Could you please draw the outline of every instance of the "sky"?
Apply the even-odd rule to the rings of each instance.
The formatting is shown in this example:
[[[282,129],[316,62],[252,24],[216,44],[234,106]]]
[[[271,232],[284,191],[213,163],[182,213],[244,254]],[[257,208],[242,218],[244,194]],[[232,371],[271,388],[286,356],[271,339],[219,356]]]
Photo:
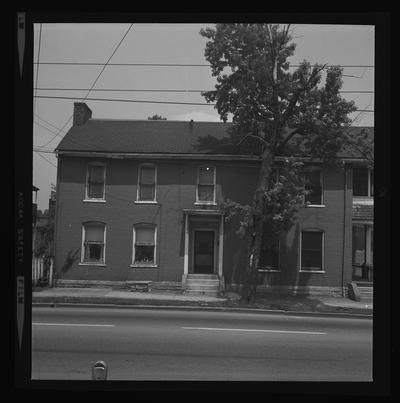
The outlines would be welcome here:
[[[156,101],[206,103],[200,92],[136,92],[96,91],[100,89],[171,90],[213,90],[215,83],[208,66],[110,66],[104,67],[100,65],[37,65],[36,62],[101,63],[140,63],[176,64],[208,64],[204,57],[206,39],[199,34],[200,29],[214,26],[208,23],[200,24],[172,23],[154,24],[133,24],[129,31],[130,24],[64,23],[34,24],[34,44],[33,83],[35,96],[68,97],[74,99],[34,98],[33,148],[42,152],[33,151],[33,184],[40,189],[37,195],[38,210],[47,210],[52,184],[56,185],[56,173],[57,159],[53,151],[72,124],[73,102],[82,101],[92,86],[94,88],[86,98],[125,99],[145,101]],[[374,66],[374,26],[362,25],[342,25],[292,24],[294,41],[297,45],[295,53],[290,60],[293,64],[306,60],[312,63],[324,63],[345,66]],[[116,102],[85,100],[93,113],[92,118],[119,119],[146,119],[156,113],[170,120],[220,121],[215,109],[208,105],[184,105],[130,102]],[[343,91],[374,91],[374,67],[344,67]],[[359,109],[374,110],[374,93],[342,93],[343,98],[354,101]],[[356,112],[351,117],[356,119],[353,124],[357,126],[374,126],[374,114],[370,112]]]

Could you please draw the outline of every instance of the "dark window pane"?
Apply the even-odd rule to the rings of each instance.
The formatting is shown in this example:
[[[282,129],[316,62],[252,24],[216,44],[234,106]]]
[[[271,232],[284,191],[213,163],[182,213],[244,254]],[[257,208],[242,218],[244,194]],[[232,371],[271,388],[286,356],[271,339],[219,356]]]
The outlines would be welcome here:
[[[302,249],[301,254],[302,269],[313,269],[322,270],[322,232],[302,232]]]
[[[353,226],[353,235],[352,239],[353,247],[353,264],[360,265],[364,263],[365,263],[366,253],[365,249],[366,243],[366,234],[365,227],[363,226],[357,225],[359,226]]]
[[[154,246],[146,245],[135,245],[135,263],[154,263]]]
[[[104,184],[89,183],[88,196],[90,198],[103,198],[103,196]]]
[[[143,184],[151,185],[155,184],[155,168],[153,167],[141,167],[141,178],[140,183]]]
[[[204,185],[210,185],[214,184],[214,168],[212,167],[200,167],[199,170],[199,179],[198,183]]]
[[[153,201],[155,198],[155,186],[153,185],[142,184],[140,185],[139,200],[148,201]]]
[[[372,170],[370,173],[370,196],[372,197],[374,194],[374,174]]]
[[[103,242],[104,240],[104,225],[100,224],[86,224],[85,227],[85,241],[87,242],[92,241],[99,242]]]
[[[214,186],[212,185],[198,185],[198,200],[201,201],[214,201]]]
[[[104,181],[104,166],[90,166],[89,171],[89,181],[92,183],[103,183]]]
[[[140,244],[154,244],[154,228],[148,227],[137,227],[136,230],[136,239],[135,243]]]
[[[321,171],[317,170],[313,171],[309,171],[305,173],[305,189],[311,192],[305,196],[305,201],[311,204],[316,205],[320,205],[322,202],[322,194],[321,175]]]
[[[368,169],[366,168],[353,168],[353,195],[356,196],[368,196]]]
[[[103,261],[103,244],[85,244],[85,252],[84,261],[87,262],[96,262],[98,263]]]

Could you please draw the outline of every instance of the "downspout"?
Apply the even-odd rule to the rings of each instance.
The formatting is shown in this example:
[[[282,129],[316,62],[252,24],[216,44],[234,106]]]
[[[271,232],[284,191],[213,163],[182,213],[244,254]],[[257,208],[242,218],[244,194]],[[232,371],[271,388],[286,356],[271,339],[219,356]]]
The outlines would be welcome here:
[[[342,248],[342,267],[341,280],[342,296],[345,297],[344,278],[345,258],[346,236],[346,210],[347,202],[346,204],[347,194],[347,171],[346,166],[344,161],[343,160],[344,168],[344,195],[343,206],[344,210],[343,225],[343,234],[342,239],[343,243]]]
[[[57,161],[57,167],[56,190],[56,202],[54,216],[55,214],[54,221],[54,233],[53,246],[54,250],[53,263],[53,268],[51,272],[52,278],[49,279],[49,282],[53,288],[55,285],[54,279],[56,271],[56,267],[57,267],[56,263],[58,231],[59,212],[60,210],[59,206],[60,200],[59,184],[60,180],[61,162],[61,156],[56,153]]]

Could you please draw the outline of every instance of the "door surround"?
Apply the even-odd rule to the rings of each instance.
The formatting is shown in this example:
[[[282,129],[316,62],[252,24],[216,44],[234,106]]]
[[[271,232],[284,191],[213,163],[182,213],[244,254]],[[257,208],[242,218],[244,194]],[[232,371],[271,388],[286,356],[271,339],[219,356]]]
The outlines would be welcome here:
[[[195,258],[195,232],[203,232],[201,231],[209,232],[213,232],[213,236],[214,240],[213,245],[213,272],[208,274],[219,274],[215,272],[218,267],[217,251],[218,241],[217,234],[217,230],[213,228],[196,227],[191,230],[190,234],[191,252],[191,265],[193,273],[195,273],[194,256]]]

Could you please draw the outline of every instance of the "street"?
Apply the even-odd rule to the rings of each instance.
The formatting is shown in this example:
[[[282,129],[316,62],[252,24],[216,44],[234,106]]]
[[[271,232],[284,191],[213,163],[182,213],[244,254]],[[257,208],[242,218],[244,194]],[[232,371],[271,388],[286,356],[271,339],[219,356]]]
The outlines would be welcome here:
[[[290,315],[205,311],[120,308],[43,307],[34,307],[32,315],[32,379],[91,380],[91,367],[97,360],[104,360],[108,366],[108,380],[137,380],[264,381],[372,381],[372,320],[355,318],[296,316]]]

